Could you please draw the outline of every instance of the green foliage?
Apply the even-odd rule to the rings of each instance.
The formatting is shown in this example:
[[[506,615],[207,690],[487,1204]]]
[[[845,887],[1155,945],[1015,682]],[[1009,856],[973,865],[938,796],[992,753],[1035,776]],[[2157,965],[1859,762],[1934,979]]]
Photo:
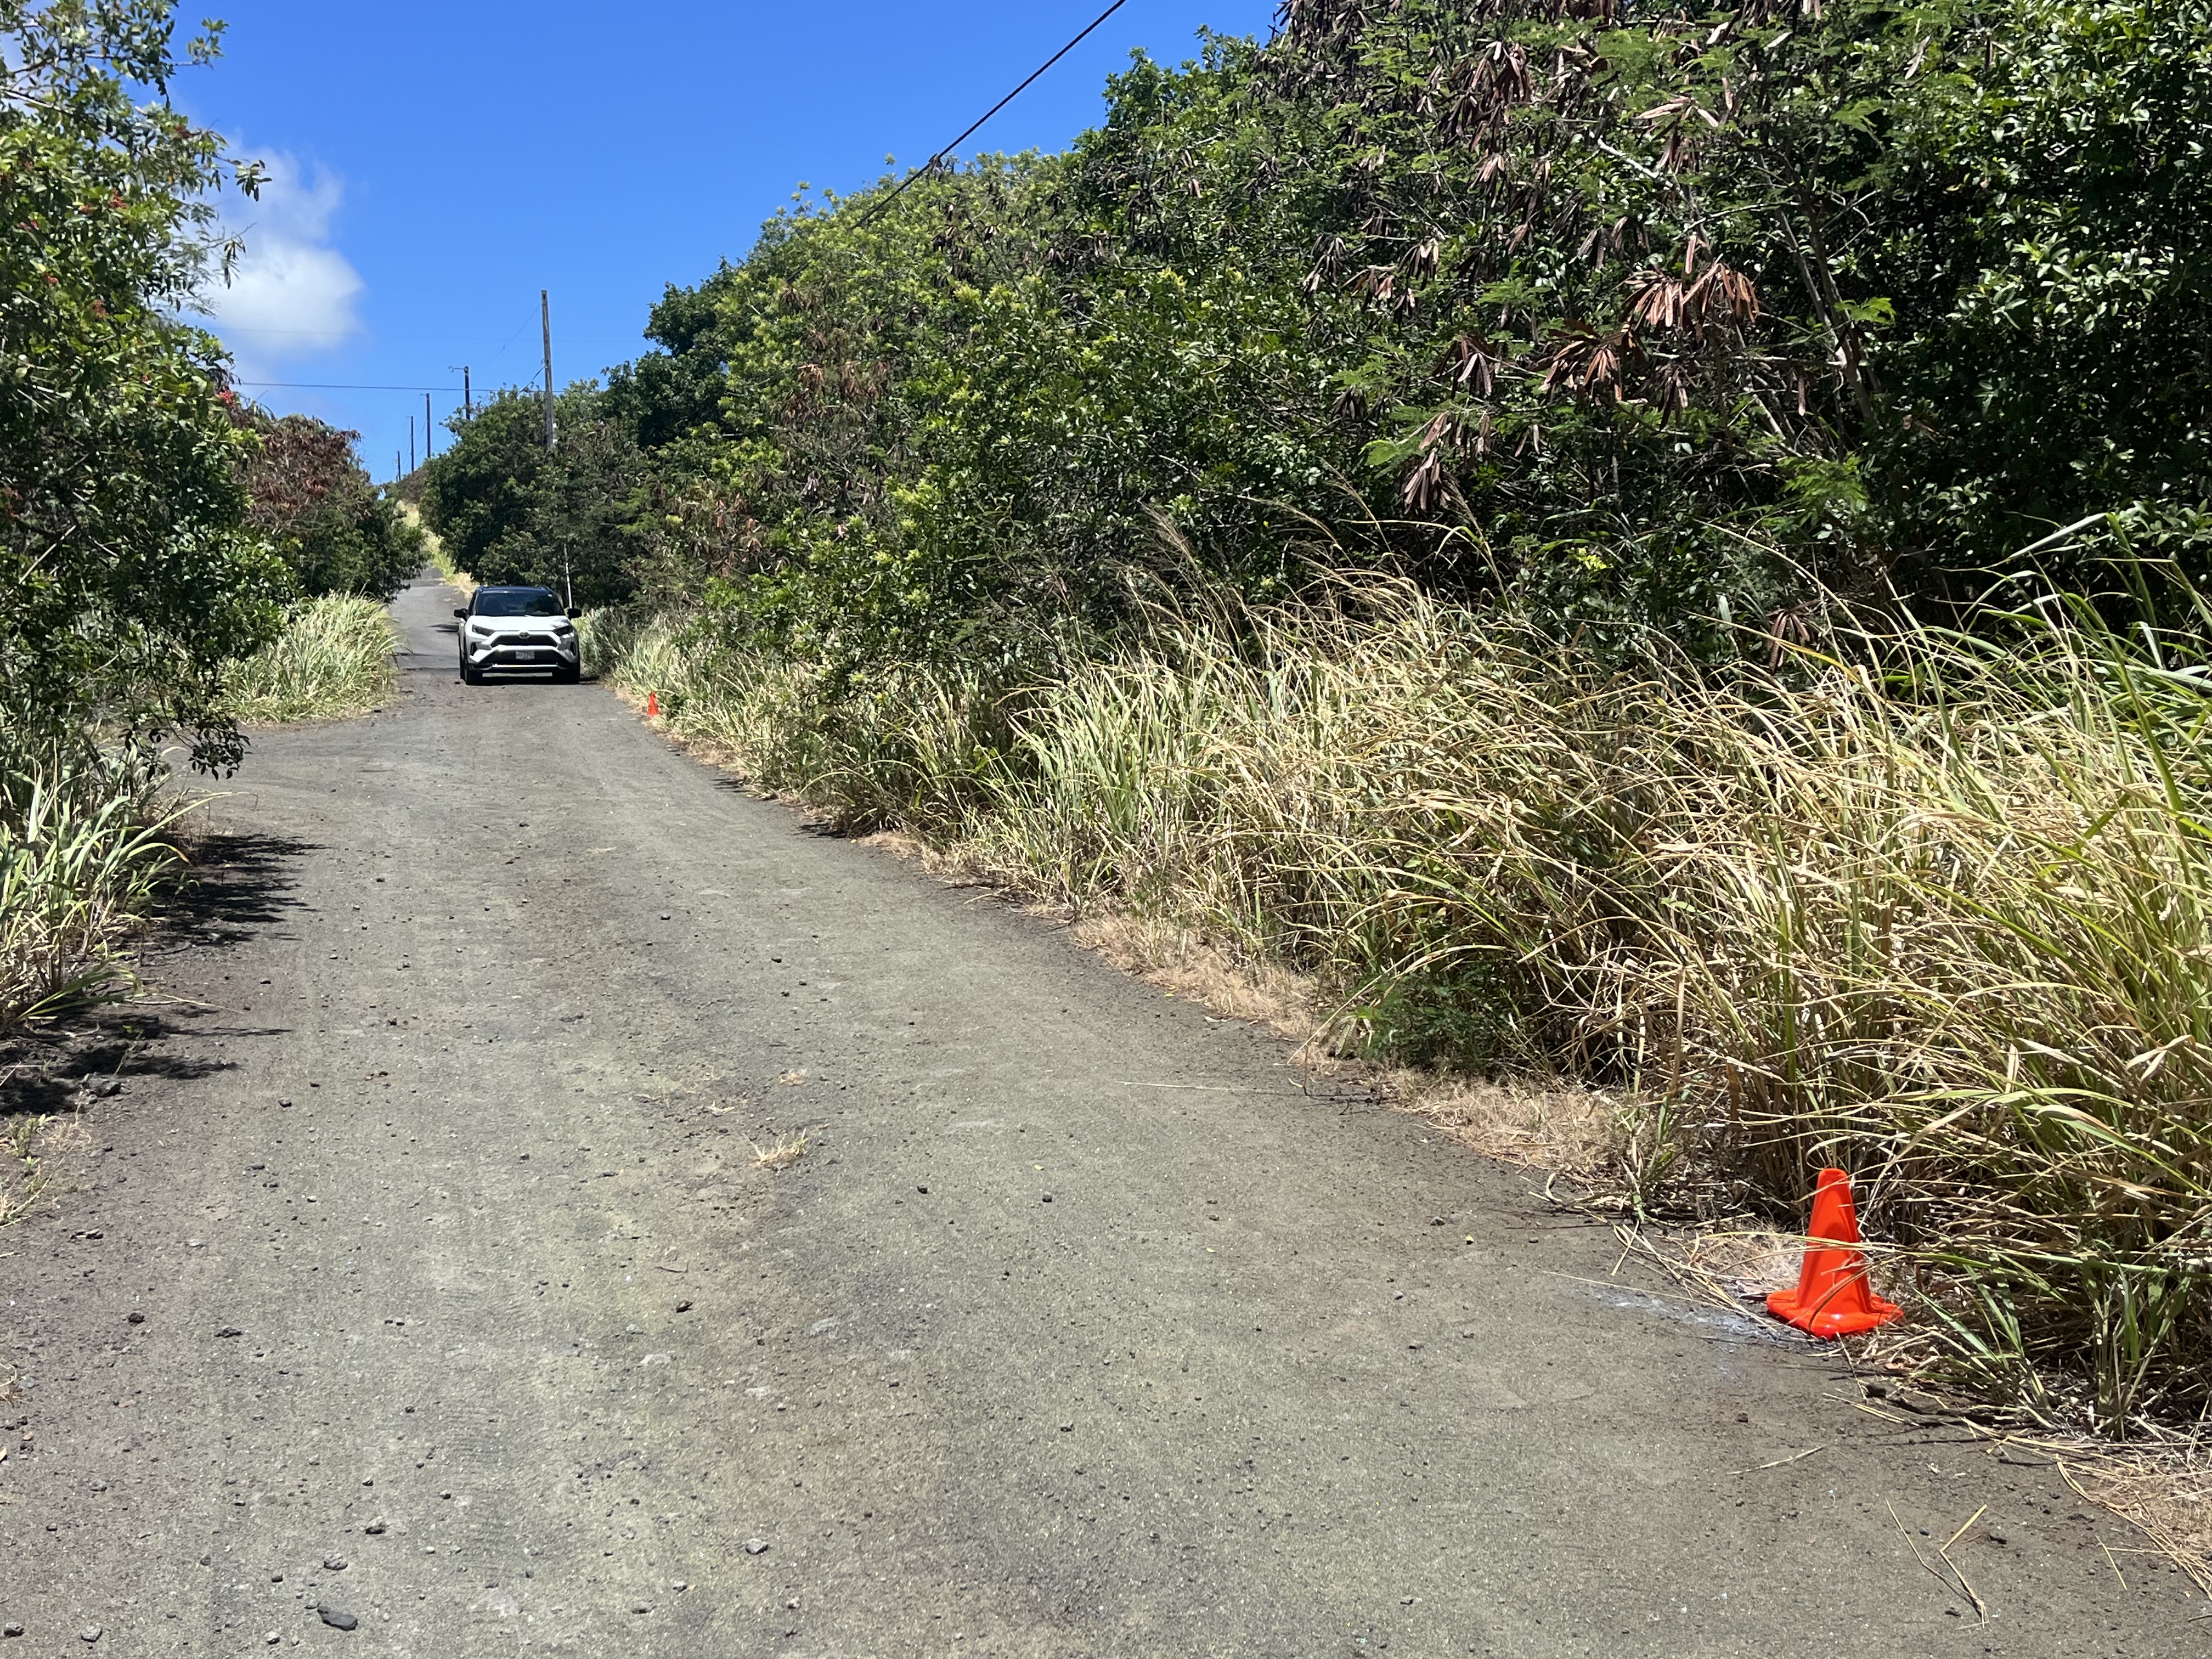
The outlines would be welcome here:
[[[664,296],[647,331],[663,349],[616,373],[595,408],[641,452],[623,509],[631,568],[653,588],[708,599],[732,639],[775,643],[844,672],[945,655],[1048,665],[1176,593],[1271,599],[1352,568],[1389,567],[1452,595],[1503,592],[1548,623],[1620,645],[1653,628],[1704,656],[1734,653],[1738,619],[1801,637],[1814,593],[1965,599],[2052,527],[2103,513],[2156,529],[2168,556],[2201,568],[2211,472],[2206,289],[2212,11],[2204,0],[1837,0],[1811,10],[1775,0],[1664,13],[1564,0],[1293,0],[1267,45],[1208,38],[1201,58],[1174,71],[1140,58],[1110,85],[1108,119],[1062,156],[1006,159],[778,216],[746,261]],[[520,464],[455,483],[447,511],[518,520],[535,486]],[[2063,579],[2111,550],[2109,538],[2044,555]]]
[[[2212,158],[2202,137],[2212,124],[2212,9],[2199,0],[2040,1],[1981,32],[1976,64],[1972,42],[1899,144],[1924,178],[1949,181],[1966,203],[1936,304],[1899,319],[1890,350],[1900,386],[1896,415],[1871,457],[1916,553],[1961,544],[1992,558],[2099,508],[2123,507],[2167,526],[2168,550],[2201,570],[2208,542],[2201,529],[2176,533],[2212,489]]]
[[[165,814],[157,797],[162,771],[145,756],[125,750],[91,751],[70,744],[44,745],[37,734],[0,726],[0,753],[9,757],[0,775],[0,1035],[82,1004],[119,999],[136,985],[129,968],[117,955],[118,942],[139,921],[159,880],[182,859],[163,836],[174,809]]]
[[[628,428],[603,412],[608,394],[580,383],[556,398],[556,444],[550,453],[544,447],[544,408],[539,393],[512,389],[499,392],[470,419],[456,416],[447,423],[454,441],[424,466],[422,508],[425,522],[441,538],[448,558],[483,583],[529,583],[573,594],[580,606],[619,603],[635,592],[636,549],[631,498],[641,483],[642,460]]]
[[[447,423],[453,438],[446,451],[426,464],[422,474],[422,509],[426,524],[437,534],[458,567],[473,572],[497,544],[519,536],[532,509],[535,486],[544,463],[542,408],[532,393],[502,391],[482,405],[471,420]]]
[[[398,503],[380,495],[353,454],[357,434],[299,414],[276,418],[250,406],[239,417],[258,441],[243,462],[242,481],[249,500],[247,523],[285,560],[297,592],[308,598],[351,594],[388,601],[423,562],[425,538],[405,518]]]
[[[219,139],[182,118],[167,100],[174,60],[170,0],[0,1],[0,695],[18,728],[67,733],[92,720],[145,738],[171,730],[186,734],[203,765],[234,764],[242,746],[222,700],[221,666],[273,635],[288,586],[283,563],[245,529],[237,465],[245,440],[227,416],[221,349],[208,334],[174,319],[228,250],[212,240],[210,198],[224,172]],[[190,45],[192,62],[213,58],[213,33]],[[258,176],[241,167],[236,182],[251,191]]]

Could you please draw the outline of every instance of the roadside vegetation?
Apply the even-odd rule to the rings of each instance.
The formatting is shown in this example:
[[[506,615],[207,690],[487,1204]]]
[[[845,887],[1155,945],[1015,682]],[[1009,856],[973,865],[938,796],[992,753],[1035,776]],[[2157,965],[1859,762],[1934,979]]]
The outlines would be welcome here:
[[[352,455],[353,435],[298,416],[276,418],[235,397],[220,343],[189,320],[198,296],[226,278],[238,250],[216,221],[223,191],[257,192],[261,174],[169,101],[173,78],[217,57],[220,27],[180,42],[170,0],[0,3],[0,1034],[130,988],[115,952],[179,859],[165,832],[179,811],[165,757],[180,750],[196,769],[222,775],[242,758],[245,721],[334,712],[374,701],[370,613],[419,562],[419,537],[373,489]]]
[[[472,592],[478,584],[472,574],[459,564],[440,536],[422,526],[419,506],[402,501],[401,507],[407,522],[421,533],[424,550],[433,566],[446,582],[459,588],[465,594]]]
[[[2206,963],[2207,665],[2212,223],[2212,11],[2197,0],[1721,6],[1662,14],[1522,0],[1296,0],[1266,44],[1213,39],[1178,70],[1140,60],[1109,85],[1108,118],[1063,155],[992,158],[780,214],[748,258],[653,307],[651,353],[561,399],[561,453],[524,463],[527,402],[499,402],[428,470],[424,515],[532,580],[592,548],[595,665],[659,702],[672,726],[857,829],[899,829],[1045,901],[1128,911],[1316,985],[1338,1048],[1474,1078],[1523,1072],[1593,1084],[1620,1104],[1600,1184],[1644,1216],[1748,1217],[1790,1231],[1820,1164],[1850,1165],[1893,1277],[1948,1369],[2036,1413],[2123,1435],[2212,1410],[2212,1010]]]
[[[2204,1218],[2212,1200],[2212,1057],[2197,1021],[2212,1000],[2212,872],[2199,817],[2212,777],[2198,686],[2157,670],[2090,618],[2025,628],[2006,651],[1934,630],[1854,638],[1849,656],[1796,652],[1782,668],[1717,673],[1681,659],[1599,662],[1523,622],[1440,604],[1409,584],[1365,584],[1335,605],[1173,622],[1058,680],[1018,690],[957,666],[918,670],[854,696],[815,667],[746,651],[718,656],[667,624],[592,627],[601,672],[657,694],[673,728],[858,830],[898,825],[1026,895],[1081,912],[1111,906],[1189,927],[1244,963],[1285,964],[1317,979],[1340,1048],[1476,1074],[1505,1069],[1595,1081],[1628,1105],[1610,1138],[1611,1184],[1638,1211],[1790,1222],[1812,1167],[1844,1162],[1960,1367],[2055,1418],[2081,1411],[2108,1425],[2197,1407],[2208,1342]]]
[[[339,595],[307,601],[293,609],[278,639],[232,666],[228,684],[231,707],[237,718],[248,726],[356,714],[380,706],[393,696],[397,677],[394,658],[400,644],[385,603],[379,599]]]
[[[162,802],[160,775],[128,754],[61,750],[27,753],[11,749],[9,771],[0,781],[0,1036],[15,1025],[109,995],[129,986],[129,974],[112,955],[116,942],[137,922],[160,882],[180,860],[165,833],[175,811]]]

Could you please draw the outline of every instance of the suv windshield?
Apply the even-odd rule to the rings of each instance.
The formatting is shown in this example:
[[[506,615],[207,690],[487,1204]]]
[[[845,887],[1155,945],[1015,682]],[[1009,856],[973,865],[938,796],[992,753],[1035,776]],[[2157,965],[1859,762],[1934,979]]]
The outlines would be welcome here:
[[[501,617],[549,617],[564,616],[563,608],[556,596],[544,589],[482,589],[476,594],[475,615]]]

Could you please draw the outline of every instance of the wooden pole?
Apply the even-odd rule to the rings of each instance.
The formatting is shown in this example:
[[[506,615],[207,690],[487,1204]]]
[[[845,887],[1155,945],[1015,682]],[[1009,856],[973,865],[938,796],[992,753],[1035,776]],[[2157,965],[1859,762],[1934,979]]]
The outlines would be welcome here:
[[[547,290],[541,289],[541,322],[544,347],[544,446],[549,452],[554,448],[556,441],[553,377],[550,325],[550,300]]]

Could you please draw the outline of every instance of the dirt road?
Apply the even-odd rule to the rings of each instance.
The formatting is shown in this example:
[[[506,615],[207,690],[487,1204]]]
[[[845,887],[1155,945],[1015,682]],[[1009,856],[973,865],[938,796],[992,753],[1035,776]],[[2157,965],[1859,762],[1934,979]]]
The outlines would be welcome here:
[[[1280,1043],[1118,975],[1046,926],[803,825],[666,747],[600,688],[457,684],[444,590],[422,583],[399,604],[418,651],[382,714],[265,737],[216,812],[204,921],[153,966],[168,1006],[90,1115],[97,1182],[52,1221],[0,1231],[0,1375],[19,1373],[0,1469],[0,1617],[26,1628],[0,1655],[117,1654],[241,1655],[277,1646],[368,1655],[938,1656],[1818,1655],[2201,1655],[2205,1604],[2043,1470],[1869,1415],[1832,1358],[1613,1279],[1613,1237],[1546,1212],[1529,1184],[1358,1098],[1310,1095]],[[1988,1621],[1920,1561],[1979,1511],[1950,1553],[1988,1606]],[[780,1173],[754,1169],[754,1146],[805,1130],[806,1153]]]

